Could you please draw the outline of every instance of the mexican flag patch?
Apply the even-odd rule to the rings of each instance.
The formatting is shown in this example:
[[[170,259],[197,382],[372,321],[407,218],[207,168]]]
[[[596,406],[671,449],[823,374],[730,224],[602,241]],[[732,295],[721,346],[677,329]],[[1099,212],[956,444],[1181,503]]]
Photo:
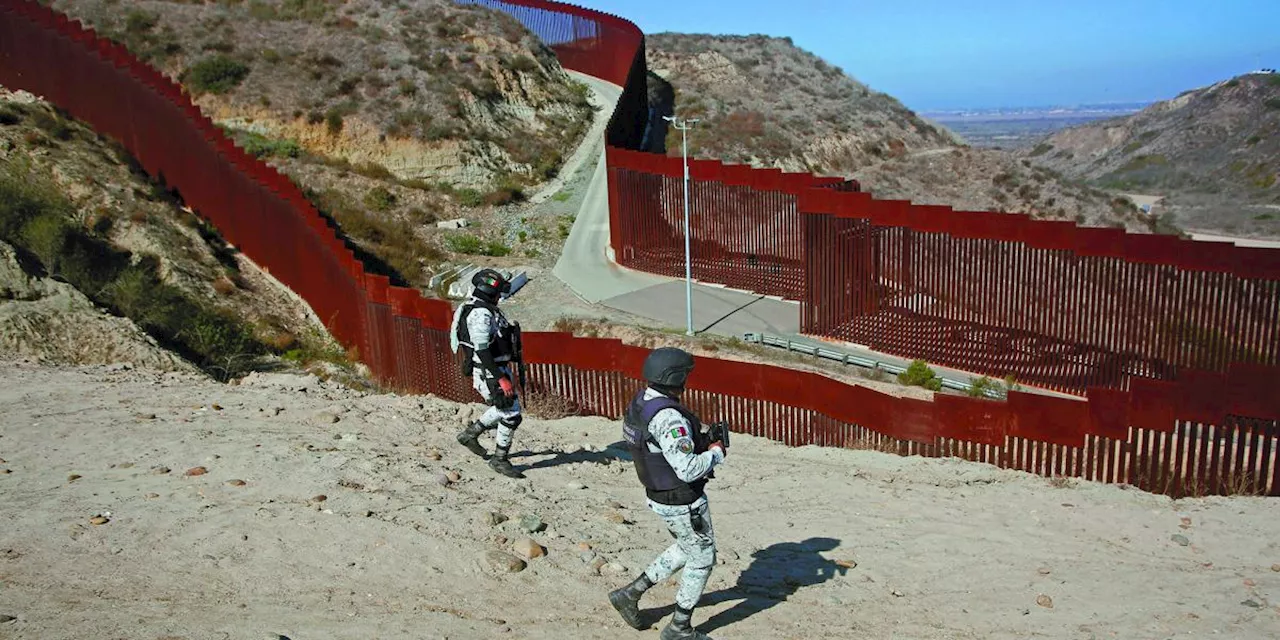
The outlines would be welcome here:
[[[686,428],[682,427],[675,427],[670,430],[671,437],[677,439],[689,436]]]

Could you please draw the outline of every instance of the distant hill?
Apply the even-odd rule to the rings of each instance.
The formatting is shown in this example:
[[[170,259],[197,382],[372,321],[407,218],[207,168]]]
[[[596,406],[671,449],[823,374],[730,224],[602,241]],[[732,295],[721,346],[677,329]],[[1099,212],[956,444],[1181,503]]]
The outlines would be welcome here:
[[[1163,206],[1185,227],[1251,235],[1280,235],[1280,186],[1276,185],[1280,167],[1280,74],[1250,74],[1184,93],[1171,100],[1159,102],[1134,115],[1092,123],[1058,132],[1020,153],[1032,162],[1112,191],[1164,196]]]
[[[1030,213],[1038,218],[1072,220],[1091,226],[1120,226],[1139,231],[1151,228],[1132,204],[1084,185],[1065,181],[1049,169],[1034,169],[1006,152],[968,148],[964,140],[946,128],[919,116],[893,97],[872,90],[820,58],[795,46],[789,38],[662,33],[647,37],[649,69],[674,87],[675,110],[682,116],[702,119],[690,133],[690,151],[694,156],[764,167],[855,177],[877,197],[951,206],[961,209]],[[667,131],[667,153],[680,154],[680,132]]]

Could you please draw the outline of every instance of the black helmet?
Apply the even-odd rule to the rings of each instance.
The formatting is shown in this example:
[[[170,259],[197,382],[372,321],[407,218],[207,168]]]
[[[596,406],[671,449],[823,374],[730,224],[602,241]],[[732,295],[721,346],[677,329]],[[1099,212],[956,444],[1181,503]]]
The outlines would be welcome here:
[[[694,366],[694,360],[692,355],[678,348],[670,347],[664,347],[653,350],[647,357],[643,365],[643,377],[653,385],[670,389],[682,389],[685,385],[688,377]]]
[[[471,281],[474,288],[475,295],[480,298],[492,303],[496,303],[502,294],[510,292],[511,284],[500,273],[493,269],[486,268],[476,272],[473,276]]]

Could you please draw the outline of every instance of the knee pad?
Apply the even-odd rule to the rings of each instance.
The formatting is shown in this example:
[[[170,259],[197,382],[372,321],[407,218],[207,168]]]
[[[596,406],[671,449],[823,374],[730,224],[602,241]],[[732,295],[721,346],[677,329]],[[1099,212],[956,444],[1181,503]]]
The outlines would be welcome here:
[[[514,430],[519,427],[523,420],[522,414],[518,414],[511,417],[504,417],[499,420],[501,424],[509,429]]]

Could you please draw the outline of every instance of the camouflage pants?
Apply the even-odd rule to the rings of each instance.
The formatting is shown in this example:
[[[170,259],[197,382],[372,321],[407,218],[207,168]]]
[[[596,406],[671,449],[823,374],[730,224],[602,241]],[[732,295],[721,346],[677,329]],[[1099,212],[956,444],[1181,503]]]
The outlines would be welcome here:
[[[496,406],[490,385],[494,380],[484,372],[483,368],[477,366],[473,371],[473,386],[489,406],[478,420],[487,428],[497,427],[496,442],[499,447],[509,447],[512,443],[515,426],[520,424],[521,407],[518,395],[513,400],[511,406],[501,409]],[[504,365],[499,368],[510,378],[511,374],[509,365]]]
[[[654,583],[659,583],[683,568],[682,581],[676,597],[676,604],[685,609],[693,609],[700,599],[716,560],[715,538],[707,500],[704,496],[692,504],[676,506],[660,504],[649,501],[649,507],[665,521],[669,531],[676,541],[645,569],[646,576]]]

